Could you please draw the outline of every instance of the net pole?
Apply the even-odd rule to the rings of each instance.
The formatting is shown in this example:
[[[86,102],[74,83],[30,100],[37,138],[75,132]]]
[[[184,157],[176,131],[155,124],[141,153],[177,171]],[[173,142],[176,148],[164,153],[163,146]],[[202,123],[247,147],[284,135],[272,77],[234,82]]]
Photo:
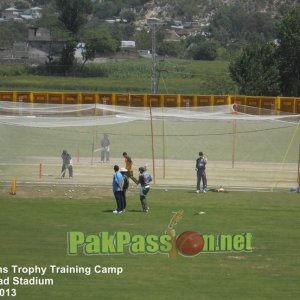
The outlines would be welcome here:
[[[234,117],[233,122],[233,126],[232,143],[232,169],[234,169],[235,161],[236,151],[236,147],[237,129],[237,121]],[[238,114],[238,105],[235,101],[233,107],[234,108],[233,115],[234,116]]]
[[[162,136],[163,152],[163,179],[165,179],[166,173],[165,155],[165,126],[164,115],[162,115],[162,129],[163,133]],[[162,107],[162,114],[163,112],[163,105]]]
[[[300,191],[300,140],[299,143],[299,149],[298,153],[299,151],[298,156],[298,179],[297,177],[298,185],[298,194]]]
[[[42,163],[40,163],[39,166],[39,177],[41,180],[42,176]]]
[[[153,171],[152,171],[153,176],[153,180],[154,184],[156,183],[155,168],[155,159],[154,142],[154,134],[153,125],[152,108],[152,101],[150,98],[150,104],[149,108],[150,116],[150,120],[151,136],[152,153],[152,165]]]
[[[162,116],[162,117],[163,134],[162,135],[163,151],[163,179],[165,179],[166,173],[166,168],[165,151],[166,141],[165,132],[165,128],[164,113]],[[161,77],[162,80],[167,94],[169,94],[169,93],[166,86],[165,81],[161,72],[158,74],[162,76]],[[162,113],[164,110],[164,106],[162,106]]]
[[[95,143],[94,145],[95,141],[94,142],[95,139],[93,135],[92,149],[91,164],[92,165],[93,165],[94,157]]]
[[[237,122],[235,118],[233,121],[233,126],[232,143],[232,168],[234,168],[235,162],[236,146],[236,138],[237,126]]]
[[[97,142],[97,128],[96,124],[94,128],[93,139],[92,146],[92,150],[91,165],[93,165],[94,161],[95,144],[95,139]],[[97,103],[95,100],[94,113],[94,118],[96,118],[96,111],[97,107]]]

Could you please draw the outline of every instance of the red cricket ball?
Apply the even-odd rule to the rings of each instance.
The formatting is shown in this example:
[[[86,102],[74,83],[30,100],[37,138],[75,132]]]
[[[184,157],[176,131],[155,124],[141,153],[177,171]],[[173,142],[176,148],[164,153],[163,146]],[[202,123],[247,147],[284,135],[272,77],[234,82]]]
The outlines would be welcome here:
[[[178,236],[176,240],[176,245],[178,250],[184,255],[191,256],[195,255],[199,253],[203,250],[204,246],[204,240],[202,235],[196,232],[192,231],[185,231]]]

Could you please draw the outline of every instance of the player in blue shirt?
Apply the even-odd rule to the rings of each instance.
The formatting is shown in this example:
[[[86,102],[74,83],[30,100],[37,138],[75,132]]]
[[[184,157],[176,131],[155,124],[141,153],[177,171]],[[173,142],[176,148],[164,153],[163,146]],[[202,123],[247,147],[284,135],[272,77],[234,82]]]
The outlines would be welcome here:
[[[114,168],[114,172],[115,172],[113,176],[112,185],[113,192],[116,200],[117,205],[117,209],[113,211],[114,214],[118,214],[123,213],[124,207],[123,189],[124,181],[123,177],[119,170],[119,166],[115,164]]]
[[[195,169],[197,172],[197,183],[196,192],[199,193],[200,191],[200,183],[202,179],[203,188],[203,192],[206,193],[207,189],[207,181],[206,174],[205,170],[206,170],[207,159],[204,155],[203,152],[199,152],[199,156],[196,161],[196,165]]]

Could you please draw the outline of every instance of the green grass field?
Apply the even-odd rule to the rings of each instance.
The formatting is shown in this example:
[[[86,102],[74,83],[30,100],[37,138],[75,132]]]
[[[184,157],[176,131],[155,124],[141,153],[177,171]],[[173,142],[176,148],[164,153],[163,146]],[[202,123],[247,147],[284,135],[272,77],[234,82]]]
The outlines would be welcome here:
[[[89,64],[88,69],[92,77],[64,76],[42,76],[29,74],[25,65],[13,66],[0,66],[0,76],[1,74],[0,90],[26,90],[35,91],[45,90],[68,91],[89,91],[135,93],[146,93],[150,92],[151,82],[151,59],[136,58],[126,59],[112,60],[104,64]],[[165,70],[160,74],[159,93],[194,94],[236,94],[236,86],[229,77],[228,68],[228,61],[200,61],[176,59],[167,59],[162,67],[158,68]],[[99,73],[107,74],[103,77],[96,74]]]
[[[137,189],[132,188],[128,191],[127,212],[121,215],[113,215],[111,211],[116,207],[109,187],[84,188],[76,186],[70,187],[59,186],[50,192],[50,187],[41,187],[39,192],[33,187],[24,186],[18,187],[17,195],[11,197],[8,186],[0,186],[0,209],[1,239],[0,248],[2,268],[14,264],[21,266],[48,266],[54,264],[60,266],[78,266],[92,267],[96,265],[124,267],[124,271],[121,275],[111,274],[84,275],[76,274],[53,275],[48,272],[45,276],[54,280],[54,286],[9,286],[17,289],[17,299],[27,300],[42,299],[146,299],[288,299],[299,299],[300,295],[299,281],[300,273],[299,247],[300,213],[299,193],[275,193],[241,192],[197,194],[188,189],[177,190],[151,189],[148,199],[151,210],[148,214],[141,213]],[[252,252],[202,253],[194,257],[184,257],[180,255],[172,259],[162,253],[133,255],[127,252],[123,255],[86,256],[82,254],[71,256],[67,256],[67,231],[81,231],[87,234],[97,234],[103,231],[127,231],[133,234],[147,235],[152,234],[159,235],[163,234],[174,212],[184,209],[183,219],[175,226],[177,234],[189,230],[207,234],[237,234],[249,231],[253,235]],[[73,196],[72,200],[64,196],[65,192]],[[200,211],[205,211],[204,215],[195,215]],[[5,274],[1,274],[0,278],[6,278]]]
[[[172,120],[164,124],[165,141],[162,137],[162,122],[154,123],[154,141],[157,183],[152,186],[148,199],[151,210],[148,214],[141,213],[137,187],[130,186],[125,214],[119,215],[111,214],[116,205],[110,188],[113,164],[124,165],[121,153],[126,150],[133,157],[136,169],[146,162],[152,170],[150,122],[135,122],[119,125],[96,127],[41,129],[0,125],[0,255],[0,281],[21,274],[12,274],[11,265],[48,267],[45,276],[54,280],[54,286],[28,286],[0,285],[0,299],[14,298],[2,296],[8,288],[15,289],[19,300],[120,299],[136,300],[247,299],[300,299],[299,281],[300,273],[299,247],[300,211],[299,193],[288,193],[290,187],[296,185],[299,150],[299,126],[278,122],[238,122],[235,151],[235,168],[231,166],[233,154],[233,122],[176,122]],[[205,234],[225,234],[234,235],[248,232],[252,234],[252,252],[202,253],[194,257],[177,256],[173,259],[162,253],[132,255],[127,251],[122,255],[83,255],[71,256],[67,254],[67,233],[71,231],[81,231],[89,235],[106,231],[111,232],[126,231],[133,235],[160,235],[164,233],[174,212],[184,209],[183,219],[175,226],[177,234],[190,230]],[[108,77],[83,78],[35,76],[24,73],[23,66],[11,70],[0,66],[1,81],[0,90],[58,90],[144,93],[150,90],[150,60],[137,60],[113,62],[102,66],[104,73],[110,72]],[[159,93],[198,94],[233,94],[236,88],[229,78],[227,67],[229,62],[203,62],[176,60],[166,60],[160,83]],[[216,193],[198,194],[194,192],[195,178],[194,163],[199,151],[204,151],[208,158],[207,172],[209,188],[222,185],[229,193]],[[99,265],[106,267],[123,267],[123,274],[50,274],[49,265],[93,267]],[[74,162],[74,180],[60,180],[61,161],[60,154],[64,148],[72,154]],[[108,133],[111,139],[111,163],[99,164],[99,152],[92,152],[98,145],[103,133]],[[230,188],[236,186],[244,188],[282,191],[269,193],[261,192],[238,192]],[[10,195],[10,184],[13,177],[17,177],[17,195]],[[166,173],[164,178],[162,169],[164,153],[166,160]],[[43,177],[38,177],[39,163],[43,163]],[[76,153],[80,149],[80,160],[76,161]],[[201,211],[206,214],[196,214]]]

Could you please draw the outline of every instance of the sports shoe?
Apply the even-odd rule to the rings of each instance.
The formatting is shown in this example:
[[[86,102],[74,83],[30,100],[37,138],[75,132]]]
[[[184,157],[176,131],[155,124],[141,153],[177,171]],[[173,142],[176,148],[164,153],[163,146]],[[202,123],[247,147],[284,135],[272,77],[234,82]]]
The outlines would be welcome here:
[[[203,191],[203,193],[206,193],[207,192],[205,188]]]
[[[118,214],[119,212],[116,210],[113,211],[114,214]]]
[[[196,189],[196,193],[199,193],[201,191],[197,190]]]
[[[125,211],[119,211],[116,213],[121,214]]]

